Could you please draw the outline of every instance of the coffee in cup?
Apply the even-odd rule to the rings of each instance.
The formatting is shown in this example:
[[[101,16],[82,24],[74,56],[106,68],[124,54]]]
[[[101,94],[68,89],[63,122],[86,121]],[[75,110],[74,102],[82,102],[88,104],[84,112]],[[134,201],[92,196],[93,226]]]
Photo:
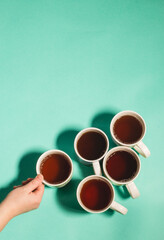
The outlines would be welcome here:
[[[101,176],[91,175],[82,180],[79,185],[77,189],[77,199],[82,208],[88,212],[95,213],[100,213],[105,211],[109,209],[110,208],[119,212],[120,213],[125,214],[127,213],[127,209],[118,203],[117,204],[114,200],[114,191],[113,187],[110,182],[106,178]]]
[[[142,140],[145,135],[146,129],[146,125],[144,119],[137,113],[133,111],[123,111],[115,115],[111,122],[110,127],[110,131],[113,139],[116,144],[133,148],[143,156],[145,157],[149,157],[150,156],[150,152],[146,145],[142,142]]]
[[[67,184],[71,179],[73,170],[73,166],[72,162],[70,158],[65,152],[58,150],[50,150],[42,154],[38,160],[36,168],[37,172],[42,174],[44,178],[44,180],[43,182],[47,185],[53,187],[61,187]]]
[[[114,184],[117,185],[125,185],[130,194],[132,198],[138,198],[140,194],[138,190],[133,181],[138,175],[140,171],[140,161],[138,155],[131,149],[127,147],[125,147],[119,146],[112,149],[107,153],[103,161],[103,168],[105,176]]]
[[[94,171],[96,175],[101,175],[101,170],[100,166],[99,161],[103,159],[108,150],[109,146],[109,141],[105,133],[101,130],[100,129],[91,127],[92,128],[88,128],[84,129],[78,133],[75,139],[74,144],[74,148],[77,155],[79,159],[79,161],[86,165],[93,165]]]

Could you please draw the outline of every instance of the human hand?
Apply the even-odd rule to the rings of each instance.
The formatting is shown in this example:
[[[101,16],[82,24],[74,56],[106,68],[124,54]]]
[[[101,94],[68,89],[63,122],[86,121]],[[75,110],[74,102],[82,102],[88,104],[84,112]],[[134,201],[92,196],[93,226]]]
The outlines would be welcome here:
[[[40,174],[33,179],[30,179],[30,178],[25,181],[22,182],[22,185],[16,186],[14,186],[14,190],[9,193],[5,199],[0,205],[0,231],[4,228],[7,223],[14,217],[18,215],[29,211],[38,208],[42,199],[42,198],[44,191],[44,185],[42,184],[43,178],[44,177]]]
[[[14,187],[15,189],[9,193],[3,203],[10,211],[11,218],[22,213],[24,213],[34,209],[38,208],[42,199],[42,198],[44,191],[44,185],[42,184],[43,178],[44,177],[40,174],[33,179],[34,180],[29,179],[23,182],[23,186],[18,187]]]

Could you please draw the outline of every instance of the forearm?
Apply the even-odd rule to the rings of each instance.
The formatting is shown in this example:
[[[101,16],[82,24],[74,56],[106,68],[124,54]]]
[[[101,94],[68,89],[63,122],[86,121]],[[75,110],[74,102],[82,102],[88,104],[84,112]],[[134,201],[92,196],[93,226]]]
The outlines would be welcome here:
[[[4,200],[0,205],[0,233],[3,229],[12,218],[12,216],[9,209],[9,206],[6,205]]]

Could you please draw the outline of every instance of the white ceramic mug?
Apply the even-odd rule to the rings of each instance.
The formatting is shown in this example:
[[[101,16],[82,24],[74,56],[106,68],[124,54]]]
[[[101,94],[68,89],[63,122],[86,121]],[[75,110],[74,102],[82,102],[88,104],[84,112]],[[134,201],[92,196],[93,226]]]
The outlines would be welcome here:
[[[138,156],[135,151],[130,148],[122,146],[117,146],[119,147],[115,147],[109,151],[108,152],[105,157],[103,161],[103,170],[106,177],[115,185],[120,186],[125,185],[128,191],[132,198],[136,198],[140,196],[140,194],[136,186],[133,181],[135,180],[139,173],[141,168],[141,165],[140,160]],[[106,165],[109,158],[113,153],[114,153],[118,151],[125,151],[131,154],[134,158],[136,160],[137,166],[136,172],[134,174],[130,179],[123,181],[117,181],[110,176],[107,170]],[[119,166],[118,167],[119,169]]]
[[[115,115],[112,120],[110,125],[110,129],[111,135],[114,141],[117,145],[127,146],[128,147],[133,148],[139,153],[146,158],[150,156],[150,152],[146,145],[142,142],[143,137],[144,138],[146,131],[146,125],[144,119],[137,113],[133,111],[122,111]],[[141,123],[142,127],[142,134],[139,140],[131,144],[127,144],[123,142],[122,142],[118,139],[117,138],[114,133],[114,125],[116,121],[120,118],[124,116],[129,116],[129,115],[134,117]]]
[[[56,184],[52,184],[48,182],[47,182],[44,178],[43,183],[46,185],[50,187],[59,187],[57,188],[63,187],[71,180],[73,172],[73,164],[71,158],[64,152],[60,150],[58,150],[52,149],[54,150],[50,150],[43,153],[39,158],[36,165],[36,170],[37,174],[41,173],[40,168],[40,167],[42,163],[45,159],[48,156],[52,154],[59,154],[65,157],[68,161],[71,167],[71,171],[68,177],[63,182]]]
[[[102,176],[92,175],[85,178],[79,183],[76,194],[77,195],[77,199],[82,208],[88,212],[93,213],[100,213],[104,212],[109,209],[109,208],[118,212],[124,215],[126,214],[128,210],[125,207],[118,203],[114,201],[115,193],[114,194],[114,189],[112,185],[107,178],[106,178]],[[110,202],[108,204],[105,208],[98,210],[93,210],[85,206],[81,199],[81,191],[83,187],[84,184],[88,181],[94,179],[106,182],[109,188],[110,188],[111,196]]]
[[[74,148],[80,162],[86,165],[92,165],[94,170],[94,173],[97,175],[102,175],[101,169],[99,161],[101,161],[103,159],[109,148],[109,141],[107,135],[101,130],[97,128],[91,127],[89,128],[87,128],[80,131],[76,136],[74,142]],[[102,155],[102,156],[98,158],[93,160],[89,160],[82,157],[79,152],[77,146],[78,141],[83,134],[87,133],[88,132],[95,132],[99,133],[103,136],[106,141],[106,147],[105,151]]]

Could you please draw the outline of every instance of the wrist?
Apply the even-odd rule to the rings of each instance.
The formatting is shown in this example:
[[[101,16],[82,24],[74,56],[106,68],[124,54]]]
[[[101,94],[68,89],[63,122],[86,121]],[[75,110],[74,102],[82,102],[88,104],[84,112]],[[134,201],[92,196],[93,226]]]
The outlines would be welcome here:
[[[2,202],[0,205],[0,233],[6,225],[12,218],[12,217],[9,211],[8,210],[8,206],[4,203],[6,202]]]
[[[7,220],[10,221],[14,216],[12,209],[12,208],[9,203],[6,203],[5,199],[0,205],[0,215]]]

